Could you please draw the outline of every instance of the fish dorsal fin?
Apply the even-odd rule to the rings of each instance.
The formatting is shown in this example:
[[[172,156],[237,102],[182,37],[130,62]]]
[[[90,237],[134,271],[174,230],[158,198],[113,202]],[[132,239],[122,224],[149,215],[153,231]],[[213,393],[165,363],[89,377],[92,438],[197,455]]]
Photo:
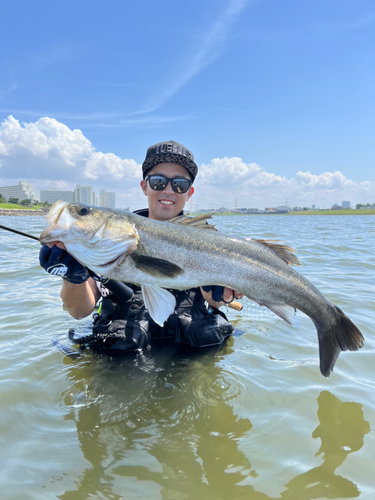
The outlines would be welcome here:
[[[275,252],[280,258],[284,260],[287,264],[295,266],[302,266],[298,258],[295,254],[295,250],[289,246],[277,242],[281,240],[273,240],[253,239],[257,242],[266,246]]]
[[[181,215],[169,220],[168,222],[179,225],[187,226],[196,228],[201,229],[218,231],[214,225],[207,222],[207,220],[212,218],[213,213],[205,213],[195,216]]]
[[[173,294],[166,290],[162,288],[156,286],[150,285],[142,285],[141,288],[145,306],[153,320],[159,325],[162,326],[169,316],[174,312],[176,304],[176,300]]]
[[[174,278],[184,273],[183,269],[182,269],[177,265],[171,262],[166,260],[144,255],[139,255],[136,253],[132,253],[129,257],[133,260],[135,267],[146,274],[150,275],[157,278]]]

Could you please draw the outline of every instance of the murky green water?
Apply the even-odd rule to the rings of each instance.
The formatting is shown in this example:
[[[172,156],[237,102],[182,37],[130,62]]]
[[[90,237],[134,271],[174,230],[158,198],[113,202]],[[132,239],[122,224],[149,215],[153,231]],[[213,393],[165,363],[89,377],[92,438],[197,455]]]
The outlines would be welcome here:
[[[1,377],[0,394],[1,414],[0,423],[1,499],[168,499],[309,499],[375,498],[375,340],[375,216],[314,217],[256,216],[216,218],[219,228],[234,235],[284,239],[295,248],[303,264],[301,272],[346,313],[362,331],[366,339],[365,347],[357,353],[342,353],[330,378],[326,379],[319,373],[316,331],[310,319],[298,312],[295,329],[248,302],[243,313],[229,312],[232,320],[245,334],[232,338],[221,348],[189,354],[169,348],[122,360],[99,357],[87,351],[73,360],[54,346],[56,335],[62,344],[67,345],[66,332],[73,327],[83,331],[89,327],[89,319],[77,323],[62,310],[59,297],[60,279],[48,276],[38,265],[38,244],[10,233],[0,232]],[[38,235],[46,223],[40,217],[1,217],[0,223]]]

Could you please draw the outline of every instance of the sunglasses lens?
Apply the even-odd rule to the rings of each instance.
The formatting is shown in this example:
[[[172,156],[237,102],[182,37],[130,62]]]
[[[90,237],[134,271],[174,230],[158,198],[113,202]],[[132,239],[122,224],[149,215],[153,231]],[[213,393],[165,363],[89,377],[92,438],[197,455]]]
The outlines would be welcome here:
[[[172,182],[172,189],[177,193],[181,194],[186,193],[190,186],[190,184],[189,180],[185,179],[174,179]]]
[[[149,176],[149,178],[148,178],[151,189],[158,191],[164,190],[168,183],[168,181],[165,177],[159,176]]]
[[[158,191],[165,189],[170,180],[172,188],[175,193],[182,194],[186,193],[192,183],[188,179],[182,178],[169,179],[161,175],[149,175],[148,178],[151,189]]]

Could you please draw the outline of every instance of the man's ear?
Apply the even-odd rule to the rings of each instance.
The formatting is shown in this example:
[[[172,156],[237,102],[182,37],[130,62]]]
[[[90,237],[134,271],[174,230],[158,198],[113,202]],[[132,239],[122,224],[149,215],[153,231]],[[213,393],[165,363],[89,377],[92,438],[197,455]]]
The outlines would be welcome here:
[[[140,184],[142,190],[145,196],[147,196],[147,182],[148,181],[142,180]]]
[[[187,200],[188,201],[193,194],[194,192],[195,191],[193,186],[191,186],[188,191],[188,195]]]

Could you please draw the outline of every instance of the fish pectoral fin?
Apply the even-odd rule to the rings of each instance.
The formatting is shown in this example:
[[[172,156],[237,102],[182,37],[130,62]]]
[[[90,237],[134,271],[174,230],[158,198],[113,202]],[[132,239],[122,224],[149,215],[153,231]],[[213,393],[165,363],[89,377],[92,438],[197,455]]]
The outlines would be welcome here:
[[[263,303],[259,305],[263,305],[266,307],[282,319],[293,326],[294,326],[294,322],[295,310],[293,307],[286,304],[267,303]]]
[[[204,213],[206,214],[201,214],[197,216],[193,216],[181,215],[169,220],[168,222],[173,224],[187,226],[196,228],[201,229],[218,231],[215,225],[207,223],[207,220],[212,218],[213,213]]]
[[[298,258],[295,254],[295,250],[289,246],[284,244],[278,243],[278,240],[273,240],[253,239],[257,242],[266,246],[275,252],[280,258],[284,260],[287,264],[295,266],[302,266]]]
[[[184,273],[183,269],[173,263],[169,261],[144,255],[139,255],[134,253],[129,256],[134,262],[135,267],[146,274],[158,278],[174,278]]]
[[[176,304],[176,300],[173,294],[166,290],[162,288],[156,286],[150,285],[143,285],[141,286],[143,298],[146,307],[149,313],[152,318],[159,326],[163,326],[164,323],[173,312],[174,312]]]

